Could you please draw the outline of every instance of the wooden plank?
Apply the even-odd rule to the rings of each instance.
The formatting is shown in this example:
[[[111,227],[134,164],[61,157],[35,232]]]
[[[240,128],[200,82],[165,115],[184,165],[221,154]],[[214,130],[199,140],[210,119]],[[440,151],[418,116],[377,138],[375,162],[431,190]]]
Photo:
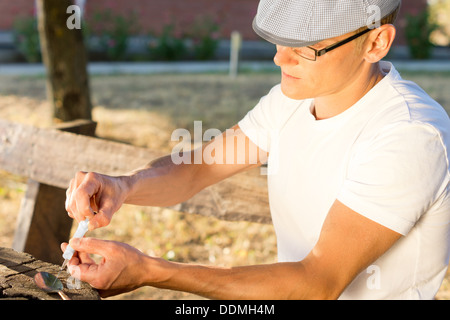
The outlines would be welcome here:
[[[32,179],[28,179],[26,194],[22,200],[12,246],[16,251],[26,252],[31,254],[39,259],[58,264],[62,263],[60,244],[70,238],[70,233],[73,221],[67,214],[65,209],[66,189],[38,182]],[[92,136],[95,135],[96,122],[88,120],[77,120],[60,124],[55,127],[59,130]]]
[[[25,176],[42,183],[66,189],[77,171],[92,171],[112,175],[120,175],[142,166],[154,159],[163,155],[161,152],[120,143],[49,129],[38,128],[10,122],[0,119],[0,167],[15,174]],[[267,194],[266,176],[259,175],[259,168],[250,172],[238,174],[204,190],[189,200],[172,208],[182,212],[201,214],[227,220],[245,220],[263,223],[271,223]]]
[[[39,272],[47,272],[56,276],[62,281],[64,287],[63,291],[73,300],[101,300],[97,290],[92,288],[88,283],[80,281],[70,276],[69,272],[60,272],[60,266],[56,264],[52,264],[38,259],[30,254],[22,252],[18,252],[10,248],[0,247],[0,300],[5,299],[11,300],[14,299],[22,300],[26,299],[37,300],[62,300],[56,293],[47,293],[37,287],[32,278]]]
[[[51,129],[44,129],[0,120],[0,167],[14,174],[25,176],[40,182],[66,189],[77,171],[94,171],[113,175],[122,174],[145,164],[161,154],[149,150],[128,145]]]

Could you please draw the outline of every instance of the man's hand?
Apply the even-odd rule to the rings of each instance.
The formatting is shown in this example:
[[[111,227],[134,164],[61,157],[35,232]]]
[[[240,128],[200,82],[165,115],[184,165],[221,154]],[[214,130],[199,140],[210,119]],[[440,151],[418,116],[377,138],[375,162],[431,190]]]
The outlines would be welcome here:
[[[66,193],[66,209],[70,217],[80,221],[86,218],[90,218],[89,229],[91,230],[96,228],[105,226],[109,224],[113,214],[121,207],[126,197],[127,186],[124,182],[124,177],[112,177],[94,173],[78,172],[73,180],[72,179]]]
[[[87,282],[97,289],[102,297],[106,297],[130,291],[131,291],[145,284],[142,282],[146,279],[145,270],[146,260],[152,259],[136,249],[126,244],[113,241],[109,241],[90,238],[75,238],[70,240],[70,244],[77,252],[68,264],[68,269],[71,275],[83,281]],[[101,263],[96,263],[90,256],[90,254],[96,254],[102,256]],[[67,243],[63,243],[61,247],[63,251],[67,248]]]

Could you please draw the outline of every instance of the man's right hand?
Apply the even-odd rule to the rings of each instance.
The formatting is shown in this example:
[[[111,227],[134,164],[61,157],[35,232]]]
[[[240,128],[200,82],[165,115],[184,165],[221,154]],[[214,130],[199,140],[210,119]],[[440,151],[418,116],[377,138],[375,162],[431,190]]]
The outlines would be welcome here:
[[[127,177],[113,177],[94,173],[78,172],[73,180],[71,180],[69,188],[67,189],[65,207],[70,217],[80,221],[90,218],[89,230],[91,230],[108,225],[113,215],[122,205],[126,197],[128,188],[124,180]]]

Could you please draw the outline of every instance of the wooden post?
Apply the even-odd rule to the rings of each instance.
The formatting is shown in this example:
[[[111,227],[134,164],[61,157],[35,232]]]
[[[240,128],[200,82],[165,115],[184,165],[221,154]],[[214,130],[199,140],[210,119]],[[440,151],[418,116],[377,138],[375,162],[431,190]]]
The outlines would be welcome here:
[[[38,259],[57,264],[63,263],[62,254],[60,248],[61,242],[67,241],[69,238],[73,220],[68,216],[65,210],[66,189],[61,188],[41,183],[29,178],[26,193],[22,201],[13,242],[13,248],[18,251],[28,252]],[[64,131],[91,136],[95,134],[96,123],[88,120],[80,120],[61,124],[55,128]],[[47,143],[51,144],[52,140]]]
[[[230,57],[230,68],[229,73],[230,77],[236,77],[238,73],[239,63],[239,54],[241,46],[242,41],[241,34],[237,31],[233,31],[231,34],[231,38]]]

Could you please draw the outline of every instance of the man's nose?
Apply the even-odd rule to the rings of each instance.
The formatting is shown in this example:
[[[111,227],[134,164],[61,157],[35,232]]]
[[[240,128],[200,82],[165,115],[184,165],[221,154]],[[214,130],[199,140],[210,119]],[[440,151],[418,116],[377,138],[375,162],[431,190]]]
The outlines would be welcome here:
[[[297,60],[295,54],[291,49],[291,48],[278,45],[276,47],[277,51],[274,57],[274,62],[277,66],[296,65],[298,64],[298,58]]]

